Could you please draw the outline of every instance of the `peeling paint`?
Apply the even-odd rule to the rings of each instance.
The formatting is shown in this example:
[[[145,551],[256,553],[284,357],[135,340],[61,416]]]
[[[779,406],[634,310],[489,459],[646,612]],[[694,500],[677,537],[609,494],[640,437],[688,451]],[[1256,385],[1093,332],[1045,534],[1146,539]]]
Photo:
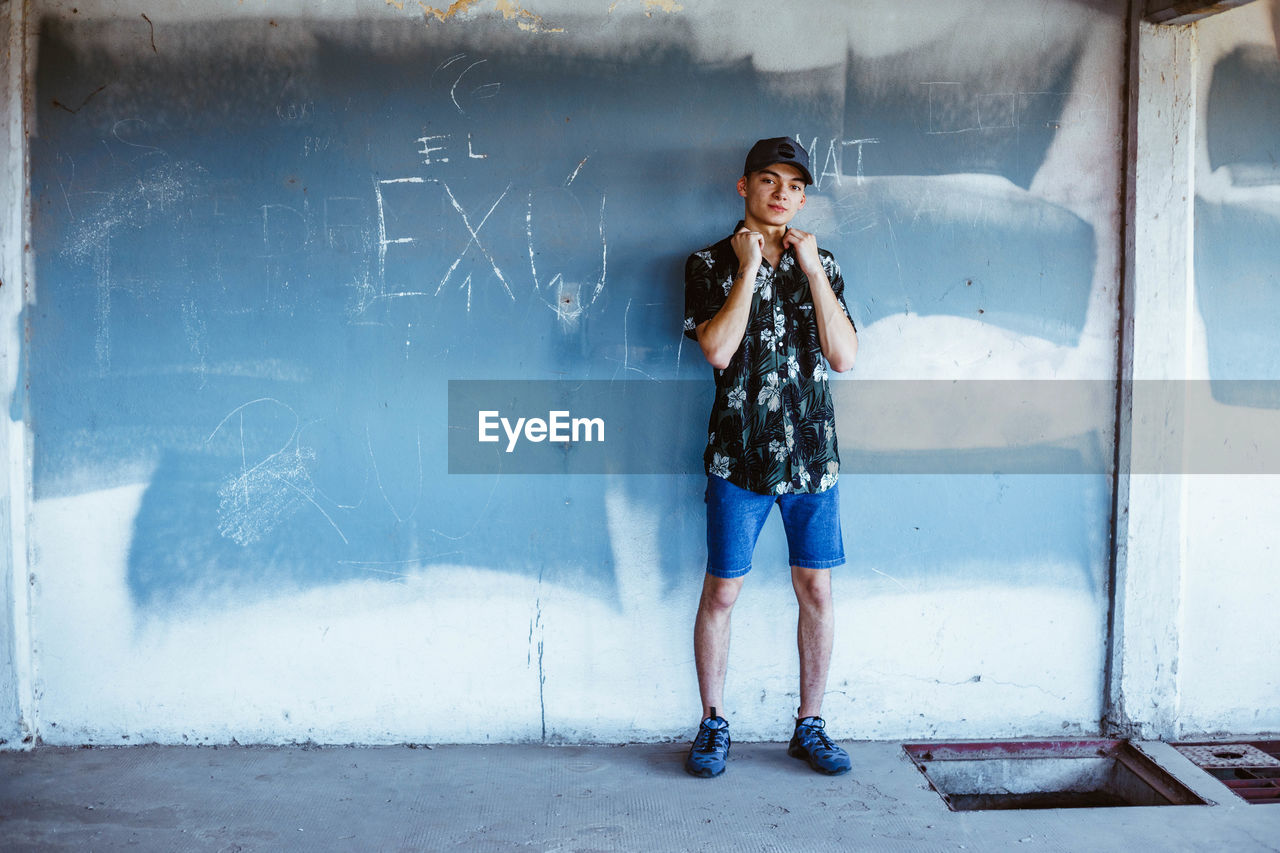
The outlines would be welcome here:
[[[419,2],[428,21],[433,16],[438,20],[443,22],[459,13],[467,10],[476,5],[480,0],[456,0],[446,9],[442,10],[426,5],[425,3]]]
[[[564,32],[563,28],[550,27],[545,24],[542,16],[520,6],[513,0],[496,0],[494,8],[507,21],[515,21],[520,30],[528,32],[544,32],[557,33]],[[418,0],[429,25],[432,18],[441,22],[473,9],[479,4],[480,0],[456,0],[444,9],[434,7]],[[403,10],[404,3],[396,0],[386,0],[387,4]]]
[[[502,13],[504,20],[516,19],[518,27],[522,30],[532,32],[550,32],[557,33],[564,32],[563,28],[546,27],[541,16],[520,7],[512,0],[496,0],[496,10]]]
[[[670,14],[683,11],[684,7],[674,0],[642,0],[646,16],[651,17],[654,11],[664,11]],[[624,1],[622,0],[614,0],[607,11],[611,14]]]

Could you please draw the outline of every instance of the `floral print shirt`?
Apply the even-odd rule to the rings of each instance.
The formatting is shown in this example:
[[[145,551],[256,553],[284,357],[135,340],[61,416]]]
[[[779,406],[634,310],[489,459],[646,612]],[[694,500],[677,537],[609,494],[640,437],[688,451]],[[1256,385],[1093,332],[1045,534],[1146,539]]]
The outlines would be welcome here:
[[[832,487],[839,474],[839,461],[827,366],[821,350],[808,281],[790,248],[785,251],[776,268],[764,259],[757,275],[747,328],[740,346],[724,370],[715,370],[716,394],[710,417],[708,443],[703,457],[707,473],[759,494],[816,493]],[[689,256],[685,270],[685,334],[696,341],[696,327],[715,316],[725,303],[739,263],[728,237]],[[843,296],[844,284],[839,267],[831,253],[819,248],[821,261],[841,309],[850,315]]]

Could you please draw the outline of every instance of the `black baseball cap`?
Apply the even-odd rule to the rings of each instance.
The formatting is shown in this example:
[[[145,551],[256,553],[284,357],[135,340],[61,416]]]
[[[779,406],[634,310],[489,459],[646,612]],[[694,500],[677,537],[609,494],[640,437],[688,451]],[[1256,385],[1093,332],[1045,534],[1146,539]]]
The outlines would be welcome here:
[[[799,169],[806,184],[814,184],[810,171],[808,151],[795,139],[785,136],[759,140],[751,148],[746,158],[743,174],[747,175],[777,163],[789,164]]]

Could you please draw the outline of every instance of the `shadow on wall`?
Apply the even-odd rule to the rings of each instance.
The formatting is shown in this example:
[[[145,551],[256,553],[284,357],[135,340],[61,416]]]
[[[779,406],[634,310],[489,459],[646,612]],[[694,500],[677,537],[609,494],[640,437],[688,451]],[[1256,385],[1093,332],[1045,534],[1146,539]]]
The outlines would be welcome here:
[[[1195,213],[1196,299],[1205,324],[1210,378],[1214,380],[1280,379],[1280,344],[1274,330],[1280,314],[1280,58],[1269,48],[1250,44],[1230,52],[1215,65],[1209,93],[1206,133],[1210,167],[1227,171],[1233,192],[1221,203],[1197,197]],[[1210,382],[1213,397],[1223,403],[1265,408],[1280,408],[1279,384]]]
[[[31,400],[37,497],[84,493],[125,482],[148,481],[129,552],[129,588],[142,606],[227,587],[248,594],[462,564],[534,575],[615,600],[618,593],[603,477],[449,477],[446,465],[446,381],[459,378],[657,380],[708,375],[700,354],[683,342],[681,270],[685,254],[722,236],[741,212],[733,187],[748,127],[802,135],[832,170],[815,189],[839,218],[824,242],[843,260],[858,323],[898,313],[947,313],[1065,344],[1079,341],[1093,266],[1093,234],[1081,220],[1021,190],[1042,164],[1065,98],[1016,94],[1066,89],[1079,54],[1077,45],[966,81],[964,91],[912,84],[937,64],[929,50],[892,59],[899,86],[874,81],[875,68],[852,60],[848,86],[817,85],[811,98],[780,97],[796,83],[745,65],[695,62],[688,34],[671,28],[624,59],[579,54],[534,41],[514,49],[479,23],[465,31],[423,31],[257,22],[156,29],[160,51],[116,25],[46,23],[42,26],[33,166],[34,228],[41,299],[32,323]],[[1053,564],[1094,566],[1082,529],[1104,531],[1107,505],[1086,488],[1042,491],[1044,514],[1069,517],[1059,535],[1011,543],[998,535],[1003,515],[957,495],[935,540],[948,561],[996,566],[1056,554]],[[669,586],[689,576],[692,553],[702,553],[701,485],[696,478],[623,481],[621,488],[658,523],[661,572]],[[899,554],[899,532],[889,522],[860,531],[868,554]],[[915,503],[920,484],[883,482],[876,489],[886,512]],[[706,412],[674,413],[696,437]],[[878,144],[848,145],[850,127],[879,136]]]

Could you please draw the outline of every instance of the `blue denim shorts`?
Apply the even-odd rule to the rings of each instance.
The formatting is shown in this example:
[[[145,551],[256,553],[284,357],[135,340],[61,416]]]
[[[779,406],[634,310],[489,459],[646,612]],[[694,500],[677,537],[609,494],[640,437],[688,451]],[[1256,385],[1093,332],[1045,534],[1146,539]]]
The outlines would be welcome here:
[[[828,569],[845,563],[839,512],[838,483],[821,493],[803,494],[763,495],[743,489],[717,476],[709,475],[705,499],[707,507],[707,574],[722,578],[744,577],[751,569],[753,552],[760,532],[775,503],[779,506],[788,543],[790,565],[809,569]]]

